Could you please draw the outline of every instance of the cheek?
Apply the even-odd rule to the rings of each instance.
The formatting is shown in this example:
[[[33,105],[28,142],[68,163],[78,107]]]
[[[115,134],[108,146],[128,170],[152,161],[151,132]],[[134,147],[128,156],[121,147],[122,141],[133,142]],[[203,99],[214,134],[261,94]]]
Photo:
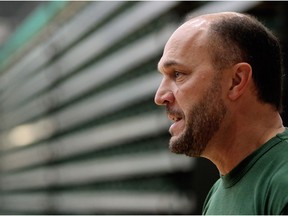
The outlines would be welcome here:
[[[204,76],[203,75],[202,79],[196,79],[192,81],[188,82],[177,88],[175,92],[175,98],[180,109],[184,112],[185,116],[191,111],[195,105],[201,101],[203,96],[211,84],[211,82],[210,85],[204,85],[210,83],[206,80]]]
[[[175,92],[175,97],[179,99],[179,103],[181,100],[181,103],[193,102],[198,97],[202,90],[202,86],[200,83],[200,85],[196,83],[190,81],[178,87]]]
[[[194,92],[194,88],[189,88],[185,89],[183,88],[179,88],[175,93],[175,97],[177,104],[178,105],[180,110],[183,112],[184,116],[188,115],[187,114],[191,109],[194,105],[197,100],[197,97]]]

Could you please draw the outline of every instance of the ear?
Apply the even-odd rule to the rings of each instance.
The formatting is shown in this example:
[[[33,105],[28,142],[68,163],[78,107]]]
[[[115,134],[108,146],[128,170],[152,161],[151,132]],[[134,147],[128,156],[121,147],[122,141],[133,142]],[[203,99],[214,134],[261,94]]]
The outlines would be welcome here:
[[[251,81],[252,75],[252,70],[251,66],[247,63],[237,63],[233,68],[232,80],[230,90],[229,88],[229,93],[228,97],[232,100],[235,100],[239,98],[244,92],[247,88],[248,83]]]

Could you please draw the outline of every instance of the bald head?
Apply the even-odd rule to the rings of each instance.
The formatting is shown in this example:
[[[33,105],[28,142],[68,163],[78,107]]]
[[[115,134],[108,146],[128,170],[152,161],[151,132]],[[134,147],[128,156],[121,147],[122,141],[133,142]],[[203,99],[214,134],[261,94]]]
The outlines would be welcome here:
[[[242,19],[240,18],[245,18],[246,15],[240,13],[232,12],[223,12],[219,13],[216,13],[206,14],[199,16],[195,17],[193,16],[189,16],[185,19],[185,23],[180,26],[175,32],[175,33],[179,30],[187,29],[192,28],[205,29],[208,31],[210,26],[214,24],[213,23],[219,22],[222,20],[233,18],[233,17],[237,19],[237,18]]]
[[[245,18],[245,15],[239,13],[233,12],[223,12],[219,13],[207,14],[196,17],[188,17],[185,23],[180,26],[172,35],[168,41],[163,52],[167,51],[166,47],[172,47],[169,45],[173,44],[176,49],[172,51],[174,52],[185,51],[183,53],[189,54],[189,49],[194,49],[201,46],[204,49],[208,49],[208,52],[212,54],[210,56],[217,69],[223,69],[238,61],[241,61],[241,53],[240,49],[235,46],[232,46],[229,55],[228,53],[229,49],[227,49],[226,45],[224,40],[224,45],[222,38],[213,31],[212,27],[221,22],[229,19],[234,18],[238,19]]]
[[[189,15],[186,17],[185,22],[189,22],[195,19],[206,19],[207,21],[210,20],[211,22],[223,19],[225,19],[233,17],[245,17],[246,15],[241,13],[233,12],[218,12],[220,13],[216,13],[204,14],[199,16]]]

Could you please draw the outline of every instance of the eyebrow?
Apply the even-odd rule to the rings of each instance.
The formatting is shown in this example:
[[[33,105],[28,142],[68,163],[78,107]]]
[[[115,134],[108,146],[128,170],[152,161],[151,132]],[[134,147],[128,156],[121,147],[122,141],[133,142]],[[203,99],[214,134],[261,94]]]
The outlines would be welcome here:
[[[170,66],[180,65],[177,61],[173,60],[169,60],[169,61],[164,62],[162,66],[163,67],[160,67],[159,63],[161,62],[158,63],[158,70],[161,71],[160,68],[164,68],[164,69],[167,68],[172,67]]]

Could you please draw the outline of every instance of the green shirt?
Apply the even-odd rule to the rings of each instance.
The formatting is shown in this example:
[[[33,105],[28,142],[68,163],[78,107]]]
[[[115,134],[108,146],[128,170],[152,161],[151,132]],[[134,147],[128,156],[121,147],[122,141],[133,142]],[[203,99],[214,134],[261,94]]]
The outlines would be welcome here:
[[[288,128],[282,134],[278,134],[267,142],[237,165],[230,173],[221,177],[214,185],[209,192],[203,207],[203,214],[225,215],[232,214],[243,214],[247,215],[262,214],[260,215],[268,214],[272,215],[287,214],[288,200]]]

